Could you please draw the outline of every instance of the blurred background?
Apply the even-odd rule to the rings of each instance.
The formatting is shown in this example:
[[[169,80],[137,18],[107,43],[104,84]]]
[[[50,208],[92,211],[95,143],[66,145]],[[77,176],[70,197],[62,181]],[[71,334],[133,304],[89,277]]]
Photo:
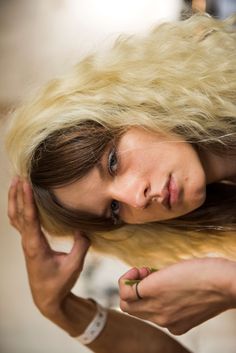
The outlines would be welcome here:
[[[67,71],[73,64],[90,52],[102,47],[110,46],[120,33],[134,33],[147,31],[155,24],[164,20],[170,21],[183,18],[192,1],[170,0],[44,0],[39,1],[29,0],[0,0],[0,169],[0,269],[1,273],[0,308],[0,353],[40,353],[49,352],[53,353],[78,352],[85,353],[89,351],[58,328],[41,316],[33,304],[29,290],[19,236],[15,230],[9,226],[6,214],[7,200],[7,191],[10,180],[10,170],[3,144],[5,124],[11,111],[48,80]],[[117,280],[126,271],[127,266],[112,258],[104,258],[91,254],[87,258],[83,275],[74,289],[76,294],[87,297],[93,297],[105,305],[113,307],[118,306],[118,295]],[[230,311],[202,325],[179,338],[186,346],[198,353],[236,353],[236,311]],[[217,16],[225,17],[236,8],[236,0],[207,1],[207,10]],[[59,249],[69,249],[71,244],[67,240],[52,240],[52,246]],[[194,6],[204,10],[206,4],[204,0],[193,1]]]

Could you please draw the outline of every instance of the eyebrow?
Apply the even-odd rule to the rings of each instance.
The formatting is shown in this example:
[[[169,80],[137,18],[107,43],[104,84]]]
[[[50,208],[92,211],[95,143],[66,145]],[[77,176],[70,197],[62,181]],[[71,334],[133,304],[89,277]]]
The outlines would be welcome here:
[[[100,161],[95,165],[95,169],[96,167],[99,173],[100,178],[103,180],[103,179],[107,179],[107,170],[104,170],[103,161],[104,159],[107,160],[110,149],[109,148],[107,152],[106,150],[102,157]],[[111,219],[110,211],[109,213],[109,217],[107,217],[108,211],[109,206],[105,205],[104,209],[103,207],[103,212],[99,215],[97,216],[104,218]]]
[[[104,164],[107,162],[104,162],[104,158],[106,161],[108,157],[109,149],[108,152],[106,151],[99,162],[93,166],[98,170],[99,176],[102,180],[109,178],[107,176],[107,171],[104,166]],[[109,220],[113,219],[112,218],[109,205],[105,205],[105,207],[103,207],[102,212],[98,214],[96,213],[89,212],[90,215],[93,216],[106,219]],[[82,212],[80,208],[79,210],[77,207],[70,206],[65,204],[58,199],[55,194],[53,194],[55,201],[64,208],[68,211],[77,212]]]
[[[66,205],[58,200],[58,198],[54,198],[54,201],[56,201],[56,203],[64,209],[70,212],[76,213],[79,212],[84,212],[79,209],[75,207],[73,207]],[[112,217],[107,217],[107,207],[106,207],[102,210],[104,211],[100,214],[94,214],[89,212],[85,212],[85,213],[90,215],[94,217],[105,218],[109,219]]]
[[[61,201],[60,198],[57,197],[54,192],[51,192],[51,195],[54,201],[55,202],[60,206],[69,212],[83,212],[83,211],[75,206],[70,206]],[[101,213],[98,214],[90,212],[85,212],[92,216],[97,217],[110,219],[112,217],[107,217],[108,211],[107,205],[106,204]],[[105,175],[105,172],[103,166],[101,162],[99,162],[93,167],[96,168],[98,170],[100,178],[103,179],[104,179]]]

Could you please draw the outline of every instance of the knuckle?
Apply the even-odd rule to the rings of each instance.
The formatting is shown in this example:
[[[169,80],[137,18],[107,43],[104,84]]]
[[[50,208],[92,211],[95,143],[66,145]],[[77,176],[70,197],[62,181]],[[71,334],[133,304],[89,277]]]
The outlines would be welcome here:
[[[125,290],[122,290],[120,287],[119,296],[120,294],[120,299],[123,301],[128,301],[129,300],[129,296]]]
[[[126,302],[122,300],[120,302],[120,309],[124,312],[128,312],[128,306]]]
[[[136,296],[131,294],[125,293],[120,293],[120,298],[126,302],[127,302],[127,303],[132,301],[134,297],[136,300]]]
[[[26,230],[30,229],[31,223],[29,219],[28,221],[28,219],[24,217],[22,221],[23,221],[23,225],[25,230]]]
[[[27,253],[27,247],[24,241],[21,242],[23,243],[21,243],[23,251],[26,256]]]
[[[9,209],[7,213],[7,215],[10,221],[11,220],[15,217],[15,212],[14,211]]]
[[[33,216],[31,212],[25,212],[24,215],[24,222],[26,226],[27,226],[31,225],[34,220]]]
[[[17,220],[10,218],[9,219],[9,224],[18,231],[20,232],[20,228],[19,223]]]

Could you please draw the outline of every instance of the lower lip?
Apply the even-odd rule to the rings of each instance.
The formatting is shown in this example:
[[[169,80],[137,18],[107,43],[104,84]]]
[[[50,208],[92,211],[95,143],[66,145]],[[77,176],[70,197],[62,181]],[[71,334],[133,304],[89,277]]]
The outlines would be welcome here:
[[[177,186],[175,181],[173,177],[171,176],[169,184],[170,201],[171,208],[172,207],[177,203],[179,198],[179,194]]]

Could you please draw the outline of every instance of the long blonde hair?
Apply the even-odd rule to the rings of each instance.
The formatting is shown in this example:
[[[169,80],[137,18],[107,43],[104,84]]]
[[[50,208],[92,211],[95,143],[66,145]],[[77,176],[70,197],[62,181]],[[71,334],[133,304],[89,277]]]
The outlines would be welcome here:
[[[110,51],[91,55],[79,63],[71,73],[64,77],[52,80],[36,98],[16,111],[12,119],[7,139],[7,148],[16,173],[30,179],[35,158],[40,159],[39,149],[53,136],[63,136],[66,131],[75,132],[75,127],[79,128],[88,122],[101,125],[111,138],[116,134],[132,126],[139,126],[156,132],[177,133],[186,141],[204,149],[220,154],[236,154],[236,57],[235,53],[236,35],[233,29],[234,18],[223,21],[216,20],[206,15],[196,15],[186,21],[174,23],[165,23],[158,26],[147,36],[120,37]],[[95,249],[117,255],[129,263],[137,265],[149,265],[159,267],[182,258],[205,255],[210,253],[214,255],[225,253],[231,258],[236,251],[235,220],[227,207],[224,209],[230,214],[225,227],[203,227],[199,230],[190,227],[184,230],[183,225],[178,229],[178,224],[158,223],[135,226],[126,225],[111,232],[97,232],[92,230],[88,233]],[[50,216],[49,211],[40,202],[40,195],[35,188],[36,198],[43,226],[50,232],[57,234],[69,234],[73,229]],[[235,199],[227,198],[234,205]],[[227,244],[225,251],[223,244]],[[222,212],[224,208],[220,205]],[[200,211],[203,218],[204,213]]]

